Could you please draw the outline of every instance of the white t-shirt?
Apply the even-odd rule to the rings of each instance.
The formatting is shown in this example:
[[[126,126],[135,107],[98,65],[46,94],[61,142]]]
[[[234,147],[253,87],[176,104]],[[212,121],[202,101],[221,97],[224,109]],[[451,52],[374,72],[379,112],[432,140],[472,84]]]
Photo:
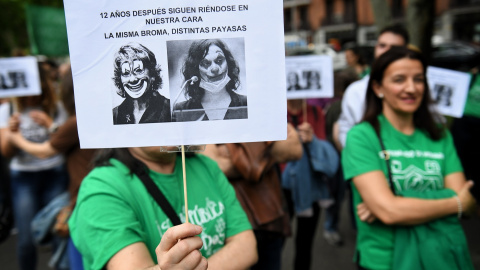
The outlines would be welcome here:
[[[341,114],[338,121],[339,133],[338,138],[341,143],[344,148],[348,131],[356,124],[360,122],[363,116],[365,109],[365,101],[368,83],[370,76],[368,75],[361,79],[350,84],[347,88],[342,99],[342,109]]]
[[[39,171],[53,168],[64,163],[64,157],[60,154],[44,159],[40,159],[24,151],[19,150],[12,159],[10,165],[10,169],[21,171]],[[32,107],[24,110],[20,115],[20,131],[24,138],[32,142],[41,143],[49,140],[49,133],[47,128],[36,123],[33,120],[28,114],[33,110],[41,110],[41,107]],[[0,106],[0,128],[8,128],[8,124],[11,114],[10,103],[5,103]],[[63,124],[67,118],[67,114],[64,108],[59,104],[57,104],[57,112],[53,120],[58,125]]]

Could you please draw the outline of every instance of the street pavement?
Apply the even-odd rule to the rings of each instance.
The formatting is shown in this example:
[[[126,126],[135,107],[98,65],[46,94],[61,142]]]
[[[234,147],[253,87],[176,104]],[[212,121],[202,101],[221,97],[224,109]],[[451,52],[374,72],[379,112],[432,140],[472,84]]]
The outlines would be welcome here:
[[[323,226],[324,218],[322,214],[314,239],[314,243],[312,259],[312,270],[351,270],[356,269],[352,260],[354,252],[355,240],[355,233],[352,229],[350,217],[348,215],[347,205],[344,201],[342,208],[340,226],[339,230],[344,239],[345,244],[341,247],[334,247],[329,245],[323,238]],[[480,218],[476,217],[461,221],[469,243],[471,256],[476,269],[480,269]],[[16,262],[16,255],[15,244],[16,236],[12,235],[8,240],[0,244],[0,270],[14,270],[18,269]],[[293,238],[289,238],[285,244],[282,257],[282,270],[289,270],[293,269]],[[52,269],[47,266],[48,260],[51,254],[47,248],[40,248],[39,255],[38,270],[47,270]]]

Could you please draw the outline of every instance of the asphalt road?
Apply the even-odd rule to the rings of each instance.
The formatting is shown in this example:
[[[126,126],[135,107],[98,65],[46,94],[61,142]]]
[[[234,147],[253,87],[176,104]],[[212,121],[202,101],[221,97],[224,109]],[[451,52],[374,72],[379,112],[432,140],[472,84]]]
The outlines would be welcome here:
[[[347,206],[344,202],[342,209],[340,228],[340,232],[344,239],[345,244],[341,247],[334,247],[327,244],[323,237],[323,214],[316,230],[313,254],[312,270],[322,269],[331,270],[339,269],[344,270],[356,269],[352,261],[354,251],[355,239],[355,233],[352,228],[347,212]],[[480,269],[480,218],[477,217],[461,221],[465,230],[469,244],[471,255],[476,269]],[[12,235],[8,240],[0,245],[0,269],[5,270],[14,270],[18,269],[16,262],[16,255],[15,244],[16,236]],[[293,241],[290,237],[285,244],[282,259],[282,270],[288,270],[293,269]],[[50,269],[47,265],[51,252],[47,249],[43,248],[39,250],[39,255],[38,270],[44,270]]]

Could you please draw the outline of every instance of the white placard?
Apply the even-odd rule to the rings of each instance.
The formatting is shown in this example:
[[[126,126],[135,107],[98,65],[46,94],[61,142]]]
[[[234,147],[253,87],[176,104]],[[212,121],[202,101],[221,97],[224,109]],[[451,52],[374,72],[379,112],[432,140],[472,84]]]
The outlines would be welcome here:
[[[173,1],[126,1],[88,0],[84,1],[64,0],[68,37],[74,82],[79,135],[82,148],[99,148],[246,142],[280,140],[286,139],[286,110],[283,20],[283,4],[278,1],[229,1],[221,0]],[[209,110],[204,110],[207,95],[196,99],[201,75],[219,82],[226,80],[228,89],[237,88],[231,92],[219,91],[228,95],[227,99],[214,99],[216,105]],[[128,124],[136,121],[134,105],[145,96],[140,93],[150,93],[148,102],[157,104],[153,112],[145,113],[154,123]],[[205,73],[207,68],[216,65],[222,66],[226,62],[229,78]],[[165,118],[164,104],[170,105],[167,111],[173,116],[171,120]],[[203,50],[202,44],[209,44],[216,38],[226,47],[221,47],[217,41]],[[216,85],[201,84],[210,91],[215,94]],[[161,68],[159,75],[151,70],[158,70],[154,66]],[[161,78],[161,89],[154,89],[158,84]],[[208,118],[210,121],[194,121]],[[142,96],[138,99],[128,98]]]
[[[437,111],[442,114],[459,118],[462,117],[468,93],[469,85],[471,79],[471,75],[467,73],[441,68],[429,66],[427,69],[427,77],[431,95],[433,100],[436,104]]]
[[[26,96],[41,95],[41,88],[37,61],[35,57],[28,56],[26,57],[20,57],[4,58],[0,59],[0,98]]]
[[[287,99],[325,98],[328,97],[333,97],[334,93],[333,84],[333,74],[332,57],[325,55],[307,55],[305,56],[290,56],[286,57],[285,65],[286,67],[286,79]]]

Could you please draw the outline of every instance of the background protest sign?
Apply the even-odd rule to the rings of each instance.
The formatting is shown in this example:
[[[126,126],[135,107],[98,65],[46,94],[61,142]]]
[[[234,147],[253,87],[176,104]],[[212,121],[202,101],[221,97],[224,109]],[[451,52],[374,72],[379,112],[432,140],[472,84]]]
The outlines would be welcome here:
[[[441,68],[428,66],[427,71],[427,75],[431,96],[436,105],[438,113],[459,118],[462,117],[468,92],[471,75],[467,73]]]
[[[82,148],[129,147],[163,145],[177,145],[282,140],[286,138],[286,111],[284,50],[283,35],[282,3],[275,1],[222,1],[218,0],[182,1],[123,1],[92,0],[82,1],[64,0],[71,61],[74,80],[79,135]],[[204,99],[194,99],[195,91],[189,89],[202,83],[199,71],[203,67],[217,65],[219,60],[227,63],[228,77],[212,78],[232,89],[229,93],[230,98],[218,100],[218,107],[203,108]],[[147,114],[165,116],[161,121],[136,124],[134,105],[153,85],[155,94],[147,103],[155,103],[156,111]],[[218,39],[223,44],[198,52],[194,50],[202,39]],[[135,52],[140,60],[123,63],[121,59],[132,57],[131,52]],[[205,119],[214,119],[219,114],[225,114],[225,120],[195,121]],[[215,93],[217,84],[202,85]],[[123,81],[134,77],[138,78],[138,83]],[[159,76],[152,74],[154,69],[159,72]],[[166,119],[167,114],[172,116],[172,120]]]
[[[41,88],[37,61],[35,57],[27,56],[29,57],[23,57],[1,58],[0,61],[0,98],[26,96],[41,95]]]
[[[332,59],[330,56],[322,55],[308,55],[304,56],[292,56],[286,57],[285,66],[286,64],[286,79],[287,99],[295,99],[318,98],[333,97],[334,93],[333,84],[333,74]]]

